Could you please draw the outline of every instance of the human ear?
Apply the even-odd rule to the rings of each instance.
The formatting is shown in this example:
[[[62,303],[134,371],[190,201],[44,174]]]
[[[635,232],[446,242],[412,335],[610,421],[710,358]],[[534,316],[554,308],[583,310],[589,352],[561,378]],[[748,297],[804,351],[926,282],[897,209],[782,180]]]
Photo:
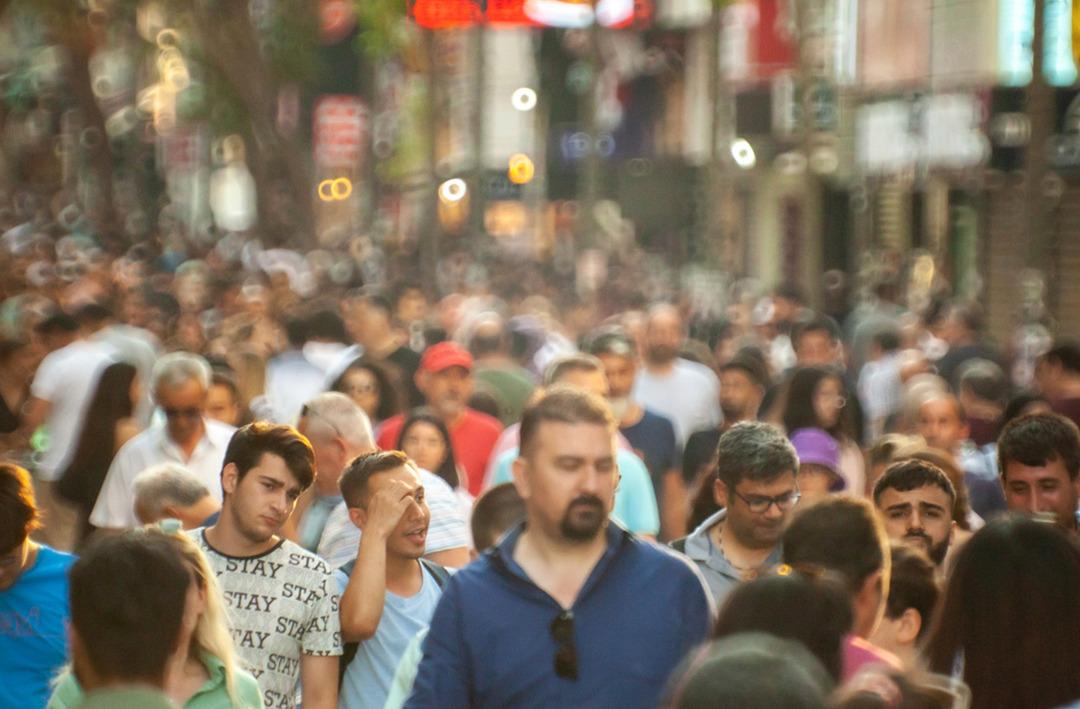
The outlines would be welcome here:
[[[237,466],[233,463],[229,463],[224,468],[221,474],[221,479],[222,489],[224,493],[231,494],[235,492],[239,479],[239,472]]]
[[[713,495],[715,503],[722,508],[727,508],[729,500],[729,491],[725,482],[719,479],[716,479],[713,484]]]
[[[528,466],[528,462],[524,456],[520,455],[511,463],[512,473],[512,480],[514,485],[522,499],[528,499],[531,495],[531,487],[526,473]]]
[[[899,645],[914,645],[916,642],[923,623],[921,615],[915,608],[906,608],[900,617],[896,632],[896,639]]]

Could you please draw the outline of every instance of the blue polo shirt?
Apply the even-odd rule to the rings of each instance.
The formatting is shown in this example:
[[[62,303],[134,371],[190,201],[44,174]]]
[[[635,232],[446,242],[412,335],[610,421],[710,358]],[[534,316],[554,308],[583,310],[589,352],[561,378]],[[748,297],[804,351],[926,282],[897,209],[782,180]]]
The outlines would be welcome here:
[[[608,547],[590,574],[573,605],[573,641],[578,659],[579,679],[562,679],[555,674],[555,656],[559,646],[549,628],[563,609],[557,601],[537,586],[512,557],[525,524],[515,527],[499,544],[449,579],[431,624],[408,708],[501,707],[619,707],[623,709],[655,707],[670,673],[690,650],[707,637],[714,609],[700,572],[686,559],[637,537],[611,522],[605,532]]]

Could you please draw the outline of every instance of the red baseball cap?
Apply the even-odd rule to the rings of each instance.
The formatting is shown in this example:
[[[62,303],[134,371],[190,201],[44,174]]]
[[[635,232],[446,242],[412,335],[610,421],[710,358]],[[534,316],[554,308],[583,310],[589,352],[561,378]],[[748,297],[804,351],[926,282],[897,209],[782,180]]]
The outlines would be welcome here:
[[[459,345],[451,341],[444,341],[428,347],[423,353],[419,368],[424,371],[436,373],[455,366],[459,366],[471,371],[473,367],[473,359],[470,353]]]

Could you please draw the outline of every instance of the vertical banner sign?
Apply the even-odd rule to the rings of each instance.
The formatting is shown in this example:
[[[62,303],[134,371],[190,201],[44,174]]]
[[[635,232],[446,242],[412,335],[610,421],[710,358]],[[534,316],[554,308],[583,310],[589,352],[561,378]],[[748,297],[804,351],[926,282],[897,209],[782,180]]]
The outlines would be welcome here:
[[[358,168],[361,160],[363,141],[363,134],[367,121],[367,109],[358,97],[349,95],[328,95],[320,98],[316,103],[314,111],[314,141],[316,163],[323,168]]]

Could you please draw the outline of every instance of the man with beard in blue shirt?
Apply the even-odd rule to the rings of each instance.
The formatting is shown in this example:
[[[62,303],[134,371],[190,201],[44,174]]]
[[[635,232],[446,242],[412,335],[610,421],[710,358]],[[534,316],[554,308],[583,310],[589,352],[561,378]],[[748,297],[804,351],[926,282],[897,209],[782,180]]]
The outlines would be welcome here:
[[[713,608],[703,580],[691,562],[636,537],[609,520],[618,481],[614,418],[603,400],[578,390],[555,387],[525,411],[521,426],[521,455],[514,463],[514,483],[525,503],[527,517],[496,546],[449,580],[431,623],[409,707],[528,707],[583,706],[655,707],[668,676],[685,654],[707,636]]]

